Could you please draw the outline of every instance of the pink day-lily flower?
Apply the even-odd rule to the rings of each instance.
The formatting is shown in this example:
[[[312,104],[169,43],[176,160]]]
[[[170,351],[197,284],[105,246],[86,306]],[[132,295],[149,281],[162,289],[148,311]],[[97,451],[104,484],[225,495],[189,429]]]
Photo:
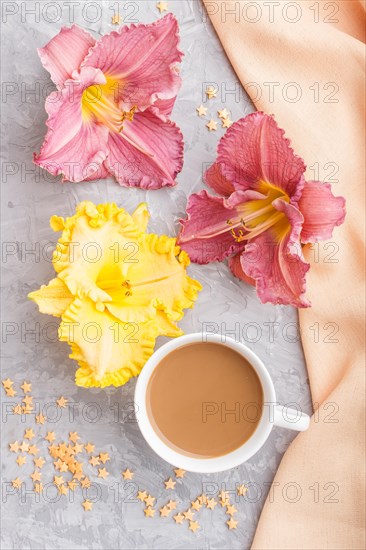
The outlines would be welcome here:
[[[64,27],[46,46],[39,50],[40,59],[58,88],[46,100],[47,120],[48,131],[39,155],[34,155],[34,162],[54,175],[62,174],[64,181],[80,182],[113,175],[121,185],[136,186],[151,189],[174,185],[176,176],[181,170],[183,162],[183,139],[180,130],[169,118],[180,86],[179,65],[183,55],[179,50],[179,30],[177,20],[169,14],[152,24],[124,26],[97,41],[87,32],[76,25],[69,28]]]
[[[246,117],[233,124],[219,143],[217,161],[205,173],[205,183],[221,196],[211,196],[204,190],[189,197],[187,208],[188,219],[181,221],[182,227],[178,243],[189,254],[192,261],[202,264],[229,258],[229,266],[235,276],[256,286],[257,293],[262,303],[285,304],[300,307],[309,307],[310,303],[305,297],[305,276],[311,265],[305,262],[301,245],[331,238],[334,227],[341,224],[345,217],[345,201],[343,197],[334,197],[329,184],[316,181],[305,181],[304,175],[306,168],[302,159],[296,155],[272,116],[257,112]]]

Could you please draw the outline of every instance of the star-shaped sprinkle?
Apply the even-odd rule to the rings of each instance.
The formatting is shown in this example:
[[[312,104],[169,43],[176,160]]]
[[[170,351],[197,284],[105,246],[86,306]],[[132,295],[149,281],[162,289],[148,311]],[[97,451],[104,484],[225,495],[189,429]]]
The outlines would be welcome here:
[[[186,519],[190,521],[192,521],[193,520],[194,512],[193,513],[191,509],[186,510],[188,511],[183,512],[183,514],[185,518]]]
[[[139,500],[143,502],[145,502],[147,497],[147,495],[146,491],[138,491],[137,498]]]
[[[196,108],[196,110],[198,114],[199,117],[203,117],[203,116],[207,115],[207,110],[209,109],[205,107],[201,104],[200,106]]]
[[[84,477],[84,473],[83,475],[82,471],[77,471],[79,472],[74,473],[73,477],[75,477],[73,478],[79,481]]]
[[[234,505],[227,505],[227,509],[226,514],[230,515],[231,516],[236,513],[237,513],[237,510]]]
[[[48,431],[46,437],[45,435],[45,440],[46,440],[51,443],[56,440],[55,432],[52,432]]]
[[[222,121],[222,127],[225,128],[230,128],[234,122],[229,119],[225,119],[223,120]]]
[[[93,452],[94,452],[95,445],[93,445],[93,444],[89,442],[84,446],[87,453],[90,454]]]
[[[144,511],[146,517],[153,517],[155,513],[155,510],[150,506],[149,506],[145,508]]]
[[[202,506],[201,502],[198,499],[192,502],[191,503],[191,508],[196,511],[198,511],[200,510]]]
[[[131,480],[133,478],[134,474],[134,473],[127,468],[124,472],[122,472],[123,479],[127,480]]]
[[[176,478],[183,478],[186,472],[185,470],[178,468],[174,470]]]
[[[229,118],[230,114],[230,112],[225,108],[221,110],[218,110],[218,115],[220,119],[225,119]]]
[[[111,21],[113,25],[120,25],[122,22],[122,17],[119,15],[116,15],[112,16],[112,17]]]
[[[41,469],[45,463],[45,459],[44,461],[43,457],[39,457],[34,459],[34,464],[36,468],[40,468]]]
[[[247,491],[247,487],[243,484],[237,487],[237,492],[238,496],[245,496],[245,495]]]
[[[20,404],[18,404],[12,408],[13,413],[19,415],[22,413],[22,408]]]
[[[41,479],[42,473],[37,470],[35,470],[30,476],[33,481],[33,482],[40,481]]]
[[[109,454],[107,453],[100,453],[99,456],[100,461],[104,464],[108,461],[110,460]]]
[[[2,381],[2,382],[4,389],[8,389],[12,387],[14,383],[10,378],[8,378]]]
[[[91,486],[91,482],[89,478],[86,476],[85,478],[80,481],[81,487],[84,488],[89,488]]]
[[[156,499],[152,495],[148,495],[145,499],[145,503],[147,507],[151,507],[153,506]]]
[[[173,518],[177,524],[182,524],[185,518],[184,519],[184,515],[179,512],[179,513],[174,516],[173,517]]]
[[[33,410],[33,405],[26,405],[21,408],[21,412],[24,414],[30,414]]]
[[[156,6],[160,13],[163,13],[164,11],[168,11],[168,6],[167,2],[161,1],[159,1],[156,5]]]
[[[19,445],[18,441],[13,442],[15,443],[9,443],[9,448],[11,452],[13,452],[17,453],[19,450]]]
[[[38,482],[34,483],[34,491],[37,493],[41,493],[43,489],[43,484],[41,482]]]
[[[167,504],[166,506],[172,511],[172,510],[176,509],[177,504],[176,501],[170,500]]]
[[[64,484],[60,484],[57,486],[58,492],[58,493],[62,495],[66,495],[68,491],[68,487]]]
[[[17,489],[19,489],[21,486],[23,482],[18,476],[17,478],[16,478],[11,482],[13,487]]]
[[[100,461],[98,456],[91,456],[89,460],[89,462],[92,466],[96,466],[100,464]]]
[[[31,406],[33,402],[33,397],[29,395],[27,395],[22,399],[22,403],[23,401],[27,406]]]
[[[19,455],[16,460],[17,463],[19,467],[20,467],[26,463],[26,457],[24,456]]]
[[[75,444],[71,452],[74,454],[79,454],[83,452],[84,446],[82,444],[76,443]]]
[[[23,441],[21,445],[19,447],[20,451],[24,453],[29,451],[29,443],[28,443],[24,441]]]
[[[61,396],[56,402],[59,408],[66,408],[66,406],[68,402],[69,401],[62,396]]]
[[[208,86],[206,90],[206,94],[208,98],[208,99],[212,99],[216,97],[217,95],[217,89],[216,89],[212,86]]]
[[[103,478],[101,479],[106,479],[106,478],[109,474],[109,472],[104,468],[99,468],[98,471],[98,477]]]
[[[77,432],[69,432],[69,440],[73,442],[73,443],[77,443],[77,441],[81,438],[79,437]]]
[[[39,448],[35,445],[31,445],[30,447],[29,445],[28,453],[34,455],[35,455],[39,452]]]
[[[164,482],[166,489],[166,490],[171,489],[173,490],[175,487],[176,482],[171,479],[173,478],[169,478],[168,480]]]
[[[238,521],[235,521],[234,518],[231,517],[226,523],[228,526],[230,530],[238,528],[237,527],[237,525]]]
[[[45,418],[43,414],[38,414],[40,415],[36,415],[35,420],[36,418],[36,423],[38,424],[42,424],[42,426],[45,422]]]
[[[15,396],[17,392],[16,391],[13,387],[9,387],[11,388],[4,388],[7,396],[9,397],[13,397]]]
[[[160,512],[160,516],[163,517],[168,517],[171,511],[168,507],[168,506],[164,505],[166,506],[164,506],[159,510]]]
[[[194,521],[190,521],[189,525],[189,529],[193,532],[194,532],[199,529],[200,526],[199,526],[198,522]]]
[[[83,501],[82,506],[83,506],[85,511],[91,511],[92,509],[93,503],[87,499]]]
[[[54,478],[53,483],[58,486],[59,485],[63,484],[64,483],[64,479],[63,476],[54,476]]]
[[[32,384],[25,381],[24,381],[22,385],[20,387],[23,391],[24,394],[29,393],[32,391]]]
[[[209,132],[212,132],[217,130],[217,125],[218,123],[212,119],[206,124],[207,129],[208,127]]]
[[[206,504],[207,502],[207,496],[204,494],[203,494],[199,496],[198,495],[197,500],[202,504]]]
[[[31,427],[30,428],[25,430],[24,439],[26,439],[30,440],[34,438],[35,434]]]
[[[209,499],[207,499],[206,506],[209,509],[213,510],[217,504],[217,501],[213,498]]]
[[[68,486],[70,490],[74,491],[78,484],[78,482],[73,479],[74,480],[72,480],[68,482]]]

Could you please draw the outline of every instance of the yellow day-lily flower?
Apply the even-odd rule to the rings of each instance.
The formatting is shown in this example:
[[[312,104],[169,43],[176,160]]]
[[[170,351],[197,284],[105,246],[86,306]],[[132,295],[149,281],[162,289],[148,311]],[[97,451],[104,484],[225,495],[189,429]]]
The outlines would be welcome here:
[[[175,238],[146,233],[149,216],[146,204],[141,204],[132,215],[113,203],[102,204],[97,206],[90,202],[82,202],[77,206],[75,215],[66,219],[53,215],[50,222],[53,230],[62,232],[53,255],[53,265],[57,275],[49,284],[29,294],[29,298],[36,302],[41,312],[61,318],[58,338],[69,343],[72,351],[70,357],[78,362],[79,368],[76,373],[76,384],[85,387],[96,386],[123,385],[133,376],[138,375],[146,361],[153,354],[156,337],[160,335],[175,337],[181,335],[182,331],[176,324],[184,315],[184,309],[192,307],[202,286],[186,274],[186,268],[190,262],[188,255],[177,246]]]

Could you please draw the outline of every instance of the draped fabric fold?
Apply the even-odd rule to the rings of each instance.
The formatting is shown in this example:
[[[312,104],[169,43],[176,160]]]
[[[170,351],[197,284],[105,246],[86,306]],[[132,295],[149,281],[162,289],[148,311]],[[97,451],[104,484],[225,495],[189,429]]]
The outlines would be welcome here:
[[[314,306],[298,313],[315,414],[309,430],[298,436],[285,454],[275,478],[279,490],[265,504],[253,543],[253,549],[312,549],[366,549],[364,524],[365,450],[364,287],[365,152],[365,3],[357,0],[312,3],[305,0],[294,2],[262,2],[203,0],[208,14],[238,77],[259,110],[274,114],[280,127],[284,128],[295,149],[308,163],[308,178],[331,182],[335,195],[343,195],[347,202],[347,215],[344,225],[336,230],[331,241],[303,249],[306,259],[311,262],[307,294]],[[282,487],[290,482],[298,483],[300,497],[296,502],[283,498]]]

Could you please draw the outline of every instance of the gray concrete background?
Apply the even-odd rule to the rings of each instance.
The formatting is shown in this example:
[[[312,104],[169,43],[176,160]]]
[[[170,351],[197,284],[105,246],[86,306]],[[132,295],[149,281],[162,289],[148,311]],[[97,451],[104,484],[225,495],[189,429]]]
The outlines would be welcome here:
[[[204,120],[197,117],[195,110],[202,100],[203,83],[218,82],[223,96],[207,103],[210,113],[217,120],[217,109],[227,106],[234,121],[254,110],[238,82],[211,26],[204,18],[200,1],[168,1],[169,8],[178,18],[181,31],[181,48],[185,54],[182,66],[183,84],[172,117],[182,129],[185,140],[185,166],[174,189],[148,192],[122,188],[112,179],[88,183],[62,185],[32,165],[32,153],[39,150],[45,134],[44,97],[52,90],[49,77],[38,59],[36,48],[44,45],[62,26],[71,24],[68,2],[31,2],[9,2],[17,13],[2,20],[2,80],[9,95],[2,97],[3,121],[3,161],[7,171],[2,178],[2,240],[8,243],[17,243],[17,254],[2,257],[3,329],[14,333],[3,336],[2,378],[14,378],[17,391],[24,379],[32,382],[34,400],[41,409],[48,404],[49,420],[45,426],[6,413],[7,406],[15,400],[2,396],[2,549],[130,549],[138,548],[175,549],[246,549],[250,546],[265,498],[282,456],[295,434],[275,428],[266,444],[250,461],[226,473],[211,475],[188,474],[167,497],[163,482],[173,470],[149,449],[129,413],[135,384],[133,379],[125,387],[88,390],[76,387],[73,380],[76,365],[68,358],[67,344],[47,341],[42,330],[50,326],[48,341],[54,337],[53,318],[41,315],[26,297],[28,292],[48,282],[54,272],[45,256],[57,237],[48,226],[51,214],[72,215],[76,204],[82,200],[101,202],[113,201],[131,211],[142,201],[148,201],[152,217],[149,229],[155,232],[176,235],[177,221],[184,213],[187,196],[203,188],[201,177],[203,168],[215,159],[216,146],[224,130],[208,134]],[[260,304],[252,288],[234,279],[224,263],[190,267],[190,274],[200,280],[204,288],[194,309],[187,313],[180,326],[187,332],[200,331],[204,322],[217,323],[225,332],[239,328],[241,337],[265,362],[273,378],[279,399],[284,404],[296,401],[309,413],[311,408],[308,384],[301,345],[293,335],[298,313],[291,308]],[[68,432],[77,430],[83,441],[93,441],[97,451],[109,451],[112,460],[106,465],[111,475],[104,481],[91,476],[98,494],[92,512],[85,513],[81,507],[82,495],[76,490],[73,503],[70,496],[53,502],[55,493],[51,491],[37,500],[29,476],[32,471],[30,462],[20,470],[7,447],[9,441],[22,439],[22,430],[29,425],[36,431],[35,440],[47,462],[43,469],[43,483],[51,481],[54,469],[42,438],[47,430],[55,430],[60,439],[65,439]],[[184,510],[203,490],[234,489],[236,483],[250,483],[248,497],[237,502],[238,529],[230,532],[225,524],[227,517],[219,506],[212,512],[205,510],[196,516],[202,528],[194,534],[185,526],[175,525],[172,519],[144,519],[142,504],[134,500],[137,486],[155,495],[161,507],[169,498],[177,498],[179,510]],[[126,21],[150,22],[160,16],[154,1],[112,2],[85,2],[75,7],[74,20],[97,37],[112,30],[111,18],[118,4]],[[62,411],[61,417],[52,422],[55,411],[52,403],[63,394],[73,406]],[[27,480],[27,494],[10,490],[8,482],[21,473]],[[124,484],[120,472],[127,467],[135,472],[134,485]],[[35,327],[38,322],[39,340],[26,331]],[[25,253],[38,243],[40,255]],[[275,498],[283,498],[281,488]]]

